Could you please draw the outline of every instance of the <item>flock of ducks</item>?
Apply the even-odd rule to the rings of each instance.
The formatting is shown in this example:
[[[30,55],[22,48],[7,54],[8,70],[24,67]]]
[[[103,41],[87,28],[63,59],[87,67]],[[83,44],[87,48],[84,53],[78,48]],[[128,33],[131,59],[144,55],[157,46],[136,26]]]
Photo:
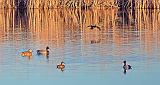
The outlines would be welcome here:
[[[47,60],[49,58],[48,54],[49,56],[49,49],[51,49],[47,46],[45,50],[37,50],[37,55],[42,55],[47,57]],[[30,60],[32,57],[32,52],[34,52],[30,49],[27,51],[21,52],[21,56],[26,57],[28,57]],[[126,71],[130,69],[132,69],[131,65],[127,64],[126,61],[123,61],[124,65],[123,64],[124,74],[126,74]],[[59,64],[57,64],[57,68],[61,70],[62,71],[64,71],[65,65],[65,63],[63,61]],[[90,24],[92,25],[86,26],[88,27],[92,30],[98,28],[96,29],[100,30],[102,29],[98,26],[94,24]]]
[[[45,50],[37,50],[37,54],[39,55],[42,55],[48,57],[49,53],[49,47],[47,46]],[[34,52],[30,49],[27,51],[21,52],[21,56],[26,57],[28,57],[30,60],[32,57],[32,52]],[[62,71],[64,71],[65,65],[66,64],[62,61],[61,63],[57,65],[57,68],[61,70]]]
[[[49,54],[49,47],[47,46],[45,50],[37,50],[37,54],[40,55],[48,56]],[[32,55],[32,52],[34,52],[30,49],[27,51],[21,52],[21,56],[25,57],[29,57],[29,60]],[[131,65],[127,64],[126,61],[123,61],[124,65],[123,64],[124,74],[126,74],[126,71],[130,69],[132,69]],[[57,64],[57,68],[61,70],[62,71],[64,71],[65,65],[65,63],[63,61],[59,64]]]

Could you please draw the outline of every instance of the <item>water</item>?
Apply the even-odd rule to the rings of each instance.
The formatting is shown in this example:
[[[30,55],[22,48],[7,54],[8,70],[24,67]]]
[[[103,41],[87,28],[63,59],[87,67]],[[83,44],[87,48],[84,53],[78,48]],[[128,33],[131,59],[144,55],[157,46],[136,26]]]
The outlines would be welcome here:
[[[117,85],[117,84],[122,85],[130,84],[131,85],[146,85],[157,84],[159,83],[160,63],[160,54],[159,50],[160,46],[159,27],[160,20],[159,15],[159,10],[150,10],[120,11],[116,9],[99,9],[83,11],[82,10],[60,9],[43,10],[33,9],[35,10],[30,9],[22,11],[20,11],[13,9],[5,10],[1,9],[0,14],[0,71],[0,78],[1,84],[10,85],[10,84],[23,85],[33,85],[37,84],[42,85],[51,85],[55,84],[60,85],[83,85],[81,84],[90,85],[100,85],[104,84]],[[39,56],[35,53],[37,49],[45,49],[47,45],[51,48],[49,58],[43,56]],[[20,56],[21,52],[28,50],[29,49],[33,49],[33,54],[32,58],[29,58]],[[131,65],[133,69],[128,70],[126,74],[123,73],[123,60],[125,60]],[[62,61],[65,61],[66,66],[63,72],[55,67],[56,65]],[[96,29],[90,30],[87,26],[91,24],[95,24],[101,28],[101,30]]]

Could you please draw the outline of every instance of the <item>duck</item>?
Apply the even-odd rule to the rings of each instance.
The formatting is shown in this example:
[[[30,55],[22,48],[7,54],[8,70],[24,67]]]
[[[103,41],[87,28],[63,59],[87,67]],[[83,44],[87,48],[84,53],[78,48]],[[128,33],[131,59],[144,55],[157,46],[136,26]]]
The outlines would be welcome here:
[[[62,70],[60,71],[64,71],[65,65],[66,64],[62,61],[61,63],[57,65],[57,68]]]
[[[29,57],[32,56],[32,50],[30,49],[27,51],[21,52],[21,56],[25,57]]]
[[[100,30],[101,30],[99,26],[91,24],[92,25],[90,25],[86,27],[90,27],[91,31],[92,30],[96,28]]]
[[[132,69],[132,66],[127,64],[126,65],[126,61],[123,61],[124,65],[123,64],[124,74],[126,74],[127,70]]]
[[[132,66],[128,64],[126,64],[126,61],[123,61],[124,64],[123,67],[126,71],[127,70],[132,69]]]
[[[45,50],[37,50],[37,54],[39,55],[43,55],[48,56],[49,54],[49,47],[47,46]]]

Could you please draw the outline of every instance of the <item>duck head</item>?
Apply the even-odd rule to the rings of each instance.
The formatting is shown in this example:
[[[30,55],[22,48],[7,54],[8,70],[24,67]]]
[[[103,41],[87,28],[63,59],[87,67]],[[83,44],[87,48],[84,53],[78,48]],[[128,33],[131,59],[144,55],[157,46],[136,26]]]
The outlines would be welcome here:
[[[124,65],[126,65],[126,61],[123,61]]]
[[[34,52],[30,49],[27,51],[32,52]]]
[[[65,65],[63,61],[61,63],[56,66],[58,67],[56,68],[61,69],[62,73],[64,71]]]
[[[46,48],[47,52],[49,49],[48,45]]]
[[[62,65],[66,64],[62,61],[61,64]]]

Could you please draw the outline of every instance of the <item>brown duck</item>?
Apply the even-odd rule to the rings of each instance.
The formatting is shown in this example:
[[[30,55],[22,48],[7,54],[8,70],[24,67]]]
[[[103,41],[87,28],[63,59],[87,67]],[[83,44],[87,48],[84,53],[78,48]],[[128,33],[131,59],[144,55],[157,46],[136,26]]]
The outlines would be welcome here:
[[[60,71],[64,71],[65,65],[66,64],[62,61],[61,63],[57,65],[57,68],[62,70]]]
[[[21,52],[21,56],[26,57],[32,56],[32,50],[30,49],[27,51]]]

